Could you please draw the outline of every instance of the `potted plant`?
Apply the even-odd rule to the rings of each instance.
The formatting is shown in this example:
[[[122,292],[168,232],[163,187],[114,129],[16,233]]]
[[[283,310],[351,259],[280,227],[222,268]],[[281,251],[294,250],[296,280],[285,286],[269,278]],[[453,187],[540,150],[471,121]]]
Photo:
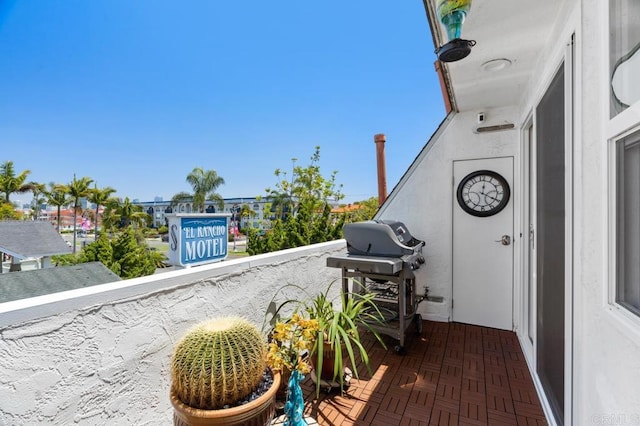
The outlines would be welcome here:
[[[264,336],[252,323],[241,317],[222,317],[216,319],[204,321],[190,329],[174,348],[171,363],[171,375],[172,379],[170,396],[174,411],[174,425],[242,425],[263,426],[270,423],[275,413],[275,394],[280,384],[280,374],[272,373],[267,364],[267,345]]]
[[[284,322],[280,317],[280,312],[285,306],[290,304],[294,305],[293,313],[318,321],[318,329],[310,353],[310,357],[314,368],[317,396],[322,386],[322,380],[326,383],[336,383],[342,391],[345,385],[344,371],[346,366],[351,365],[352,371],[355,377],[359,378],[357,366],[358,356],[371,374],[368,352],[361,342],[361,329],[371,332],[385,349],[386,346],[374,326],[384,324],[385,318],[374,302],[375,293],[367,293],[345,292],[341,290],[336,298],[332,299],[330,293],[334,280],[325,291],[312,296],[302,287],[292,284],[284,286],[274,295],[271,306],[274,320]],[[290,299],[282,302],[276,309],[274,301],[278,294],[287,287],[293,287],[303,293],[306,297],[302,299]]]

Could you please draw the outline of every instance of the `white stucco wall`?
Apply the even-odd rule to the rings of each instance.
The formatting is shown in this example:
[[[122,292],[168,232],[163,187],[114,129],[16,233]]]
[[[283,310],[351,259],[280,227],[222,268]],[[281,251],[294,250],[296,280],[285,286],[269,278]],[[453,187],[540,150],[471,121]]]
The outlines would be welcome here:
[[[171,424],[172,411],[168,396],[169,388],[168,366],[173,345],[189,327],[206,318],[229,314],[243,315],[261,327],[269,302],[278,288],[287,283],[295,283],[307,288],[313,293],[324,290],[328,284],[340,277],[339,269],[325,267],[327,255],[345,252],[346,243],[342,240],[178,271],[26,300],[19,303],[0,305],[0,425],[73,424],[95,425],[99,424],[146,425]]]
[[[416,290],[420,295],[425,284],[429,287],[429,296],[439,296],[444,298],[442,303],[427,301],[420,304],[418,310],[425,319],[440,321],[449,321],[452,292],[452,225],[454,194],[452,183],[453,175],[453,161],[460,160],[512,156],[516,156],[519,138],[517,129],[480,134],[474,133],[477,117],[475,112],[461,113],[450,116],[435,134],[410,168],[390,194],[389,200],[378,213],[377,218],[382,219],[398,220],[405,223],[414,237],[427,241],[424,249],[426,264],[416,272]],[[484,111],[487,117],[487,125],[513,123],[518,128],[516,108],[503,108]]]
[[[540,53],[539,67],[534,74],[540,77],[532,81],[522,106],[487,112],[499,121],[513,122],[518,128],[535,107],[557,67],[572,32],[576,32],[575,68],[574,143],[571,162],[566,169],[571,173],[572,215],[568,223],[573,233],[570,243],[572,260],[566,260],[571,281],[566,285],[573,301],[567,330],[572,330],[571,355],[567,362],[572,387],[567,390],[570,402],[564,406],[570,413],[573,425],[605,424],[640,425],[640,319],[611,302],[609,294],[615,283],[611,281],[609,273],[615,264],[610,256],[609,239],[612,230],[609,206],[614,197],[610,190],[607,142],[607,131],[620,125],[609,121],[607,54],[608,33],[606,21],[607,2],[596,0],[582,0],[564,3],[561,15],[556,18],[558,26],[549,39],[549,47]],[[427,282],[430,295],[445,297],[443,304],[429,302],[421,305],[420,312],[427,319],[448,321],[450,312],[452,265],[451,259],[453,190],[451,183],[453,160],[514,155],[515,177],[519,176],[519,130],[477,135],[471,132],[475,125],[476,112],[455,114],[445,122],[391,194],[389,201],[379,213],[378,218],[404,221],[415,236],[426,241],[426,265],[417,272],[418,282]],[[640,106],[634,104],[624,121],[640,122]],[[516,286],[520,271],[515,270]],[[516,223],[520,212],[515,210]]]
[[[580,87],[577,145],[575,151],[576,168],[575,177],[575,224],[574,301],[574,424],[603,424],[640,425],[640,320],[610,302],[607,293],[616,284],[609,279],[609,268],[615,268],[615,263],[608,263],[608,240],[609,224],[608,209],[611,202],[608,180],[607,128],[611,128],[609,122],[608,75],[606,63],[608,36],[605,18],[607,3],[596,0],[583,0],[580,5],[582,16],[580,32],[582,39],[577,48],[581,65],[579,69]],[[636,103],[634,113],[636,123],[640,121],[640,109]]]

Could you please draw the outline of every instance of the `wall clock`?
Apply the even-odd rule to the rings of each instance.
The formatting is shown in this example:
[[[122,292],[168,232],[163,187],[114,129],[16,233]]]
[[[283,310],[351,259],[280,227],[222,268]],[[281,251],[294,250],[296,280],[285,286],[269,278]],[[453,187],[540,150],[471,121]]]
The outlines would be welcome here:
[[[479,170],[471,173],[464,177],[459,184],[457,190],[457,200],[461,208],[466,212],[471,215],[479,217],[487,217],[498,213],[504,209],[509,202],[510,194],[510,189],[507,181],[499,174],[493,171],[487,170]]]

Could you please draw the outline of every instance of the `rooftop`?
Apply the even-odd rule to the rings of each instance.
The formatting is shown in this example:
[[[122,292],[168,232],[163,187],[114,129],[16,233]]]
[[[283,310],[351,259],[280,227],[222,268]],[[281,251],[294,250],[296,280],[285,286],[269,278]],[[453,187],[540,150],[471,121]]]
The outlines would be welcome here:
[[[19,259],[34,258],[71,253],[71,249],[60,235],[49,222],[33,221],[0,221],[0,252],[8,254]]]
[[[0,274],[0,303],[39,296],[102,284],[120,281],[121,278],[99,262],[86,263],[27,271],[6,273]]]

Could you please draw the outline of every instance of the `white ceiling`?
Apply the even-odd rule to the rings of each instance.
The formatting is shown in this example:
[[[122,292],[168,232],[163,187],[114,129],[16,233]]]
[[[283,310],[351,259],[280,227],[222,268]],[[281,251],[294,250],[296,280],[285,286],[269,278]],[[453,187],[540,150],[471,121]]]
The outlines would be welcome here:
[[[474,0],[462,28],[462,39],[475,40],[477,44],[472,49],[470,55],[460,61],[446,63],[445,67],[453,90],[454,103],[458,111],[479,110],[502,106],[518,104],[528,84],[542,49],[546,46],[558,12],[564,2],[559,0]],[[435,15],[437,0],[423,0],[432,26],[437,25],[438,33],[434,35],[435,42],[440,46],[448,41],[444,28]],[[509,67],[496,71],[487,71],[481,66],[488,61],[502,58],[512,61]]]

